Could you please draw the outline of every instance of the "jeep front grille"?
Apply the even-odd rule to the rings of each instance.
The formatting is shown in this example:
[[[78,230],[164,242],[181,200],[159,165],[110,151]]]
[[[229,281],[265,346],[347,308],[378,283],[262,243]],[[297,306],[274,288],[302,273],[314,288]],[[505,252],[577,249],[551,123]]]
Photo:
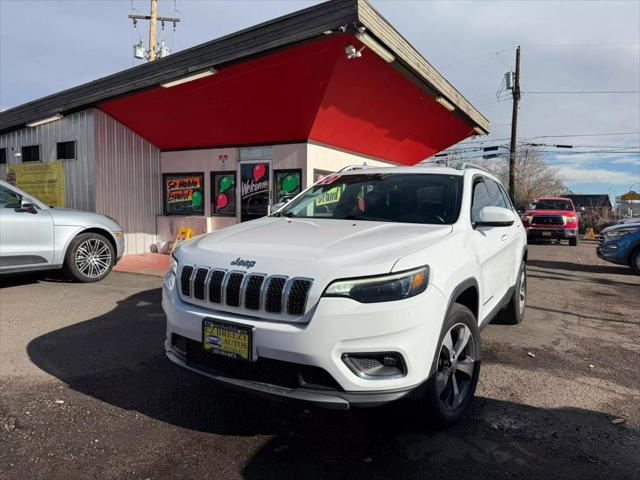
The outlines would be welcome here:
[[[226,304],[233,307],[240,307],[240,289],[244,276],[242,273],[234,273],[229,274],[227,281],[225,294]]]
[[[191,277],[193,273],[194,267],[187,265],[183,267],[180,279],[181,290],[182,296],[191,296]]]
[[[226,271],[222,270],[213,270],[213,271],[209,279],[209,301],[216,303],[221,303],[222,299],[222,286]]]
[[[288,295],[287,306],[287,313],[291,315],[300,315],[304,313],[308,292],[311,286],[311,281],[307,280],[296,279],[291,283],[291,287]]]
[[[193,288],[193,297],[199,300],[204,300],[205,296],[205,280],[207,275],[209,271],[207,268],[198,268],[195,272]]]
[[[273,313],[279,313],[282,309],[282,297],[286,280],[286,278],[282,277],[275,277],[270,280],[267,289],[265,307],[266,311]]]
[[[224,305],[230,307],[270,313],[275,314],[285,313],[292,316],[299,316],[305,313],[309,292],[313,283],[313,279],[301,278],[290,278],[278,275],[269,276],[261,273],[249,273],[197,266],[186,265],[182,267],[180,278],[180,291],[183,298],[208,304]]]

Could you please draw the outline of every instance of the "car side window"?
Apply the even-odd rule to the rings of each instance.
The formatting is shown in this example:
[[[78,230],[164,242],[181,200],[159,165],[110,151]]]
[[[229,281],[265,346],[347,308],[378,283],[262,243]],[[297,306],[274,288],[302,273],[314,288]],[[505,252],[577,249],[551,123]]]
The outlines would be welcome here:
[[[0,208],[20,208],[21,203],[21,199],[20,195],[16,193],[4,186],[0,185]]]
[[[471,219],[474,223],[479,221],[480,219],[479,215],[482,208],[491,205],[489,193],[482,178],[474,180],[473,193],[472,203],[471,210]]]
[[[510,208],[505,199],[502,193],[498,184],[492,179],[486,178],[484,180],[490,199],[490,205],[503,208]]]

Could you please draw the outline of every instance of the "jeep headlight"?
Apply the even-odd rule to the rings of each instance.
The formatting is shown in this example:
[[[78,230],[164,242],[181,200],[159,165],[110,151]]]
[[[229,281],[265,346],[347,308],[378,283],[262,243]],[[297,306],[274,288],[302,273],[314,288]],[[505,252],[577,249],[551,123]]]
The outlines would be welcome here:
[[[605,233],[605,235],[606,239],[617,239],[636,232],[640,231],[640,227],[632,227],[634,228],[630,228],[618,229],[608,232]]]
[[[425,266],[419,268],[393,274],[372,277],[338,280],[330,284],[323,296],[328,297],[347,297],[362,303],[370,303],[392,301],[409,298],[424,292],[428,284],[429,267]]]
[[[169,270],[172,275],[175,276],[177,275],[178,266],[178,262],[172,253],[170,263],[170,270]]]
[[[178,268],[178,263],[176,259],[172,254],[170,258],[170,264],[169,271],[165,274],[164,278],[164,282],[167,287],[171,290],[175,287]]]

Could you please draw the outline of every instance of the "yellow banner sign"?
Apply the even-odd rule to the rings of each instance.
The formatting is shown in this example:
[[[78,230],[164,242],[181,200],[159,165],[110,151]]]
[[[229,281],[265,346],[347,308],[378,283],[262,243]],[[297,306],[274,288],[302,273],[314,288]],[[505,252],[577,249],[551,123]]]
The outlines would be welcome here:
[[[26,163],[10,166],[7,172],[7,181],[22,190],[38,199],[49,206],[60,207],[64,207],[64,171],[62,162],[57,161],[46,163]]]
[[[341,187],[335,187],[318,196],[315,200],[315,206],[321,206],[330,204],[335,203],[340,201],[341,193]]]

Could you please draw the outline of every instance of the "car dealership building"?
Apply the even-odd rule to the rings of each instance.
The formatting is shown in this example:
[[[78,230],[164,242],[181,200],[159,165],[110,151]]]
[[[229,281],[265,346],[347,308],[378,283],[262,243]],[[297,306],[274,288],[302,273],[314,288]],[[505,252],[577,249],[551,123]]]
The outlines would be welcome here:
[[[53,205],[99,212],[114,218],[126,229],[126,254],[146,252],[158,241],[172,241],[180,227],[189,227],[198,234],[265,215],[270,205],[296,194],[322,176],[353,164],[376,166],[414,164],[467,137],[488,133],[489,122],[449,83],[365,0],[332,0],[189,49],[5,111],[0,114],[0,176]]]

